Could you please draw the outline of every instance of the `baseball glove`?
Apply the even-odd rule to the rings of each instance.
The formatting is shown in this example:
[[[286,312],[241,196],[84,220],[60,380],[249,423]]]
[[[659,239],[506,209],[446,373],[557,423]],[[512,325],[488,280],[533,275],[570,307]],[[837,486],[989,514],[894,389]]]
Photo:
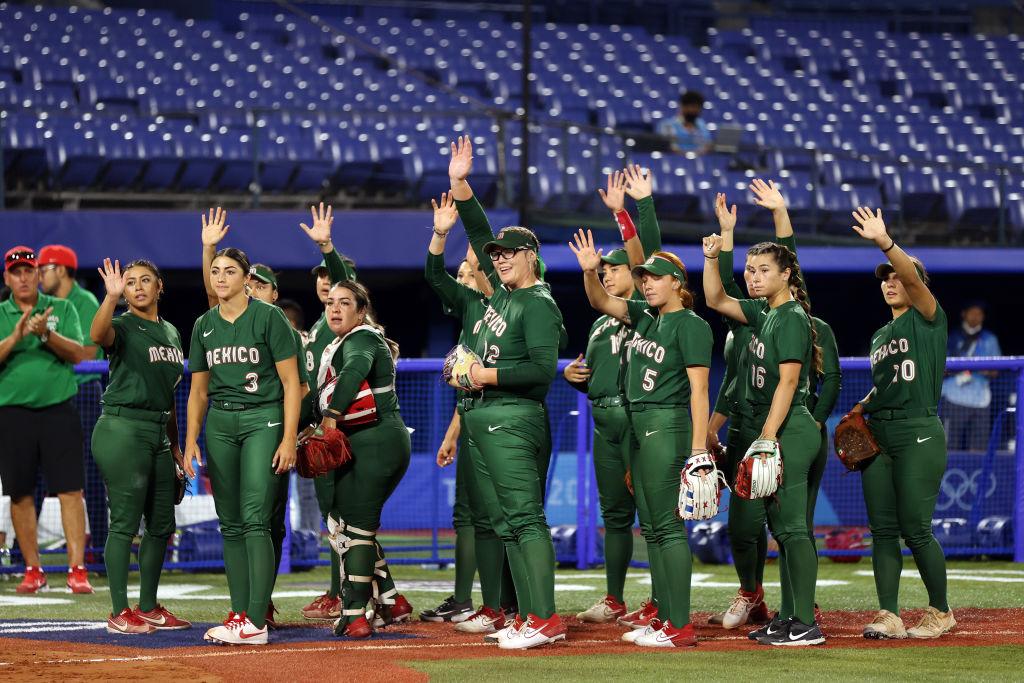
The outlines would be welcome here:
[[[341,430],[329,428],[318,428],[299,442],[298,447],[296,468],[300,476],[311,479],[322,475],[350,461],[352,457],[350,445],[347,437]]]
[[[850,413],[846,414],[837,425],[834,435],[834,444],[837,455],[845,467],[850,471],[863,470],[880,451],[879,447],[862,413]]]
[[[680,518],[686,521],[711,519],[718,514],[721,491],[725,482],[724,474],[717,469],[715,461],[707,451],[689,456],[680,475],[680,486],[677,510]]]
[[[783,472],[783,463],[778,442],[765,439],[759,439],[753,442],[738,466],[735,487],[736,494],[742,498],[751,500],[769,497],[775,493],[782,480]]]
[[[481,387],[473,383],[470,373],[471,367],[475,364],[483,366],[483,362],[477,354],[465,345],[459,344],[449,351],[444,360],[442,371],[442,379],[451,386],[457,389],[469,392],[478,391]]]
[[[175,483],[175,505],[180,504],[183,500],[185,495],[189,490],[190,484],[190,480],[185,476],[185,472],[179,464],[175,461],[175,472],[176,476]]]

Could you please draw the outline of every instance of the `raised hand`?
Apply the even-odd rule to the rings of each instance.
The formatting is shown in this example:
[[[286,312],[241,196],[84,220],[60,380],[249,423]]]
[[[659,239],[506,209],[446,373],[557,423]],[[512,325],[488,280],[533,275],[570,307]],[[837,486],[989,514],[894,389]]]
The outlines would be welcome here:
[[[322,201],[317,208],[317,205],[310,206],[313,226],[310,227],[304,223],[300,223],[300,226],[310,239],[319,244],[324,244],[331,241],[331,230],[333,222],[333,207],[330,205],[325,206]]]
[[[583,354],[580,354],[577,358],[570,362],[564,369],[563,374],[567,381],[576,384],[586,382],[589,378],[591,374],[591,369],[586,366]]]
[[[715,203],[715,214],[718,219],[720,228],[723,234],[733,230],[737,221],[737,208],[736,204],[732,204],[731,211],[727,206],[725,193],[717,193]]]
[[[587,271],[597,271],[601,266],[601,256],[602,250],[595,249],[592,232],[589,228],[585,233],[583,229],[579,229],[576,235],[573,236],[575,244],[570,241],[569,246],[577,258],[582,270]]]
[[[440,204],[432,198],[431,203],[434,212],[433,221],[433,228],[436,233],[447,234],[454,225],[457,220],[458,216],[453,196],[448,193],[443,193],[440,199]]]
[[[787,208],[783,197],[775,183],[771,180],[766,183],[762,180],[758,178],[753,180],[749,187],[751,191],[756,195],[755,204],[773,211]]]
[[[103,262],[103,267],[97,269],[104,283],[107,295],[111,297],[119,299],[122,295],[126,286],[126,273],[121,272],[119,261],[115,260],[112,267],[110,258],[105,258]]]
[[[26,332],[40,336],[48,330],[47,322],[54,308],[51,306],[41,313],[30,316],[25,325]]]
[[[616,213],[624,209],[624,204],[625,186],[626,180],[624,175],[621,171],[617,171],[613,174],[609,174],[607,178],[607,190],[599,189],[597,190],[603,202],[611,212]]]
[[[472,142],[469,135],[459,136],[456,142],[451,143],[451,157],[449,165],[449,176],[452,181],[463,181],[467,179],[471,172],[473,159]]]
[[[226,224],[227,213],[222,207],[209,208],[209,215],[202,214],[202,231],[201,238],[204,246],[209,246],[216,247],[225,236],[230,226]]]
[[[865,207],[859,207],[852,214],[854,218],[860,225],[856,225],[852,226],[853,230],[857,232],[861,237],[875,242],[878,246],[883,247],[888,246],[891,239],[888,235],[882,216],[882,212],[879,208],[876,214],[872,214],[871,208]]]
[[[703,238],[702,243],[703,253],[706,258],[717,258],[721,252],[723,241],[721,236],[717,234],[713,234]]]
[[[645,175],[642,168],[638,163],[631,165],[627,165],[623,172],[626,180],[625,192],[636,201],[652,195],[652,176],[650,172]]]

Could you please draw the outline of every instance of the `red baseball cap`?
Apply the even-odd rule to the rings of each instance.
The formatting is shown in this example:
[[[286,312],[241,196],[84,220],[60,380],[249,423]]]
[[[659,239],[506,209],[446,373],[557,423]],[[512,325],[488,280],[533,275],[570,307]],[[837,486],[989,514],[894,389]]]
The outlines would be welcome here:
[[[51,264],[60,265],[70,268],[77,269],[78,265],[77,255],[73,249],[63,245],[54,244],[43,246],[38,255],[38,265],[42,266]]]
[[[37,266],[35,249],[25,246],[15,246],[6,252],[4,261],[5,265],[5,270],[9,270],[13,267],[19,265],[26,265],[34,268]]]

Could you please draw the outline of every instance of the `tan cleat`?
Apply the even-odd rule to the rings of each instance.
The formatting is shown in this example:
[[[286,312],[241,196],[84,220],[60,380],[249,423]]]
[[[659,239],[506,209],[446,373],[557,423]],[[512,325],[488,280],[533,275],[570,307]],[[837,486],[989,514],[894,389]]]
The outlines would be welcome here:
[[[941,612],[933,607],[928,606],[918,625],[908,630],[907,634],[910,638],[925,639],[932,639],[937,638],[953,629],[956,625],[952,610],[945,613]]]
[[[575,615],[579,621],[587,623],[611,623],[624,616],[627,612],[626,605],[609,594],[605,598],[586,610]]]
[[[886,610],[880,610],[875,616],[872,622],[865,626],[863,630],[863,637],[870,639],[903,639],[907,638],[907,633],[903,621],[898,615]]]

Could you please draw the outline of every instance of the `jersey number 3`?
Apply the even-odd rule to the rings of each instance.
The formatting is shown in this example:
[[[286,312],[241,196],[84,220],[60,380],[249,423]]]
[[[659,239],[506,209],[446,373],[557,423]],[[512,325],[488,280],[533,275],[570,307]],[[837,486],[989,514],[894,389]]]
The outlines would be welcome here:
[[[255,393],[258,389],[258,383],[259,375],[253,371],[245,375],[246,382],[243,386],[246,392]]]

